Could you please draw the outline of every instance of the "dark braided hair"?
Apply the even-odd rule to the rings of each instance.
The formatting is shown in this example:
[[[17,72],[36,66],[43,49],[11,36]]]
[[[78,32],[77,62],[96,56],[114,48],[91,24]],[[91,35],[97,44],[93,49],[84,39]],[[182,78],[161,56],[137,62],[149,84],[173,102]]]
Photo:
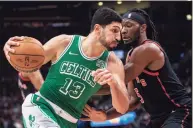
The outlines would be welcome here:
[[[147,13],[148,12],[143,11],[145,10],[135,8],[135,9],[130,10],[129,12],[134,12],[139,14],[145,18],[147,26],[147,37],[153,40],[156,40],[157,38],[157,32],[154,24]]]

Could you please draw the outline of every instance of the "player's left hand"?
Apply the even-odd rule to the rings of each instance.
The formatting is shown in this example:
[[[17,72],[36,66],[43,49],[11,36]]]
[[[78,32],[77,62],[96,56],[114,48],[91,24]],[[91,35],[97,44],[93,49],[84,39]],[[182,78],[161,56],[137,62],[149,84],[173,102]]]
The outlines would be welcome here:
[[[94,77],[94,81],[100,84],[101,85],[109,84],[108,85],[110,86],[114,84],[117,84],[117,82],[112,74],[109,70],[105,69],[97,69],[97,70],[92,72],[92,76]]]
[[[89,118],[80,118],[81,121],[88,121],[101,122],[106,120],[107,118],[107,116],[105,112],[101,110],[96,110],[88,105],[86,104],[84,109],[82,113],[84,115],[88,117]]]

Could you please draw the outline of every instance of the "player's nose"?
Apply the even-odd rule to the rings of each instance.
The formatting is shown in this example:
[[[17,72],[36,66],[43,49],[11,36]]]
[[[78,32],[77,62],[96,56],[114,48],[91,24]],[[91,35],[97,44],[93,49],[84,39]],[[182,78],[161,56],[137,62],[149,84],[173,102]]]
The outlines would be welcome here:
[[[121,31],[121,34],[127,34],[127,29],[126,29],[123,27]]]
[[[116,35],[116,40],[121,40],[121,33],[120,33]]]

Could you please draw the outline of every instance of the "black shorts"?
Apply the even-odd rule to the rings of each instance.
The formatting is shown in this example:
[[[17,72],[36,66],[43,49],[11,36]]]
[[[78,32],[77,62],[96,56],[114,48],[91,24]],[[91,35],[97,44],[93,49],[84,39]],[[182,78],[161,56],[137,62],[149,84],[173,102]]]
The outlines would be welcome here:
[[[187,109],[177,108],[179,109],[177,109],[173,112],[161,119],[156,120],[152,120],[148,126],[146,127],[149,128],[192,128],[192,110],[191,108]]]

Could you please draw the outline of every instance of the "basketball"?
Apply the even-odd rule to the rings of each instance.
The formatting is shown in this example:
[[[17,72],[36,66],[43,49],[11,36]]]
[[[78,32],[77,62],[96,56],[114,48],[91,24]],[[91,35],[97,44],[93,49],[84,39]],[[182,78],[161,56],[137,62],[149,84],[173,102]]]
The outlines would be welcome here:
[[[15,52],[13,53],[9,52],[10,59],[10,63],[17,71],[26,72],[32,72],[37,70],[41,67],[43,63],[45,58],[44,51],[42,44],[37,39],[30,37],[23,37],[25,38],[21,41],[17,41],[21,44],[18,46],[12,46],[11,48],[15,50]],[[13,40],[16,41],[18,40]]]

